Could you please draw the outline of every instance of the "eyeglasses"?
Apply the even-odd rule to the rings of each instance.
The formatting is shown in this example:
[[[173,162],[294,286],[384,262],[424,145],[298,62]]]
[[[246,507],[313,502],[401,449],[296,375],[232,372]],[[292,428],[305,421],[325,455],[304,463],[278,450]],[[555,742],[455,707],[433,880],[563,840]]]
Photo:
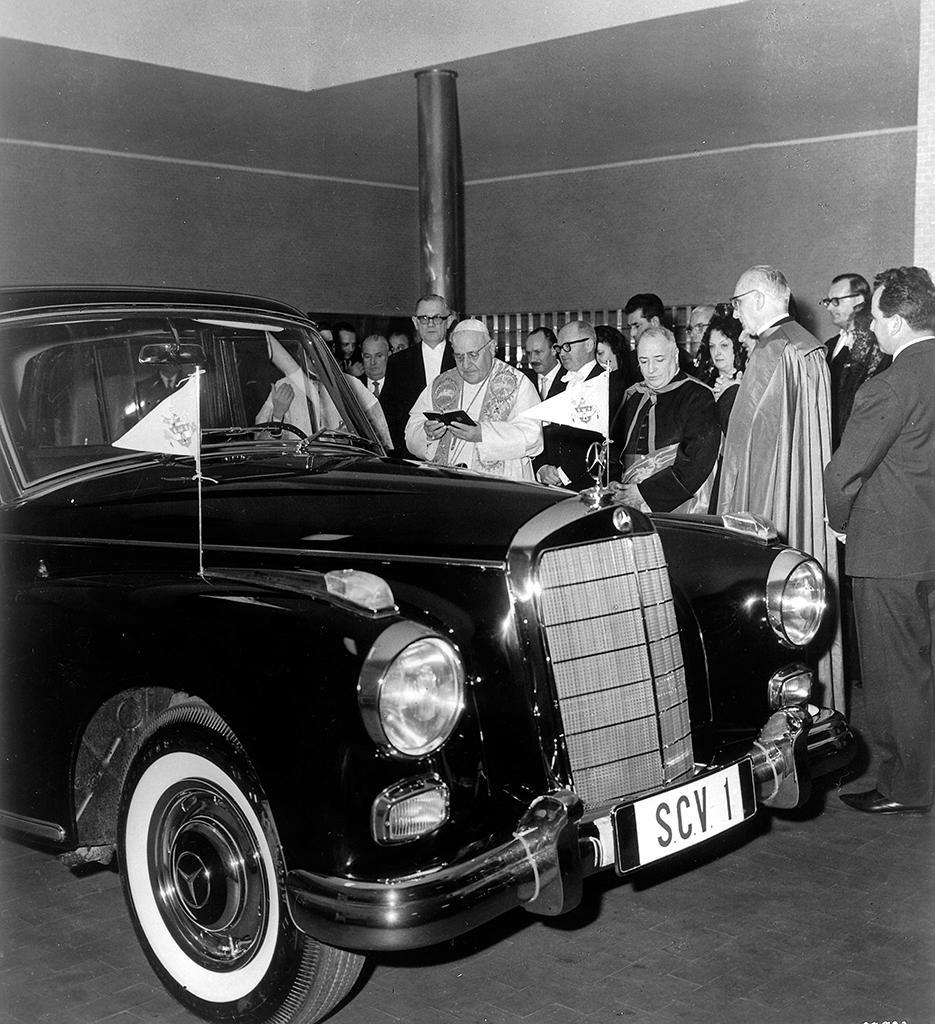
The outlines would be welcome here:
[[[844,299],[854,297],[863,297],[858,293],[849,293],[845,295],[837,297],[826,297],[819,300],[819,304],[827,309],[831,307],[837,308]]]
[[[454,353],[454,358],[457,364],[461,364],[465,362],[477,362],[480,356],[493,342],[490,341],[477,350],[469,350],[462,353]]]
[[[433,325],[439,325],[448,319],[449,314],[445,314],[443,315],[420,315],[415,317],[416,320],[424,326]]]
[[[573,341],[553,344],[552,348],[555,353],[563,352],[567,354],[571,351],[571,346],[591,340],[588,338],[580,338]]]
[[[760,289],[751,289],[733,296],[729,300],[731,307],[735,310],[739,309],[740,300],[747,295],[760,291]]]

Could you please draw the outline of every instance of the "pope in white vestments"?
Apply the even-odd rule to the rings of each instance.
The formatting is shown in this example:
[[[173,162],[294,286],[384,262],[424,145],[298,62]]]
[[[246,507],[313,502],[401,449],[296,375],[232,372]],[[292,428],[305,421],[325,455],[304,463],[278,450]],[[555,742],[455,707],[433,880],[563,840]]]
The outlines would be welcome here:
[[[522,372],[494,357],[494,344],[484,324],[477,319],[468,319],[454,326],[449,338],[457,368],[441,374],[420,395],[411,409],[405,433],[407,448],[417,457],[443,465],[464,466],[473,470],[512,479],[535,480],[531,459],[542,451],[542,429],[540,423],[520,415],[540,402],[536,388]],[[433,418],[463,410],[463,422]]]

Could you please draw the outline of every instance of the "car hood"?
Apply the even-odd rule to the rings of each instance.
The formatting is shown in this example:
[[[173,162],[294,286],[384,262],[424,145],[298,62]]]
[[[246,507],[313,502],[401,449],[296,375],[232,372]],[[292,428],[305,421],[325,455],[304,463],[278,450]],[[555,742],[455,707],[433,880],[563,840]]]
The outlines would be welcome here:
[[[203,540],[208,556],[216,548],[352,552],[392,556],[411,555],[440,559],[503,560],[507,547],[520,525],[545,508],[569,497],[569,492],[411,462],[329,452],[308,456],[251,453],[208,455],[203,459]],[[51,536],[114,539],[184,546],[197,541],[197,502],[190,460],[150,461],[142,465],[138,461],[59,488],[21,507],[15,515],[19,529]]]

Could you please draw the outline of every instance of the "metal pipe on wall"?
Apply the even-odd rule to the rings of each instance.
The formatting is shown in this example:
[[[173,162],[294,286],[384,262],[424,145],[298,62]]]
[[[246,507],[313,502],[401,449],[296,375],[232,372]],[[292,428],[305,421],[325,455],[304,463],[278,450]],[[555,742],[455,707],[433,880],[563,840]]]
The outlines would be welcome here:
[[[463,184],[456,82],[457,74],[450,70],[433,68],[416,73],[418,101],[419,196],[421,294],[436,293],[445,297],[452,311],[464,312]]]

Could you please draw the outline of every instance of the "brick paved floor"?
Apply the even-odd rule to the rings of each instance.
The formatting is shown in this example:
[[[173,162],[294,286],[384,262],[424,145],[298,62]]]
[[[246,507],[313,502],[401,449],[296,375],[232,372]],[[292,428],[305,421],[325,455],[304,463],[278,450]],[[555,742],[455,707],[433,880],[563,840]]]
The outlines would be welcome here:
[[[634,1024],[854,1024],[882,1020],[929,1024],[935,1020],[935,816],[875,818],[847,810],[832,793],[808,815],[768,818],[727,854],[657,874],[634,886],[606,876],[591,880],[583,907],[565,919],[548,922],[517,912],[459,941],[432,950],[377,958],[365,973],[353,997],[331,1017],[331,1024],[563,1024],[630,1021]],[[0,839],[0,1016],[5,1024],[137,1024],[141,1021],[194,1022],[157,983],[136,943],[123,906],[118,876],[106,868],[73,875],[53,857]]]

